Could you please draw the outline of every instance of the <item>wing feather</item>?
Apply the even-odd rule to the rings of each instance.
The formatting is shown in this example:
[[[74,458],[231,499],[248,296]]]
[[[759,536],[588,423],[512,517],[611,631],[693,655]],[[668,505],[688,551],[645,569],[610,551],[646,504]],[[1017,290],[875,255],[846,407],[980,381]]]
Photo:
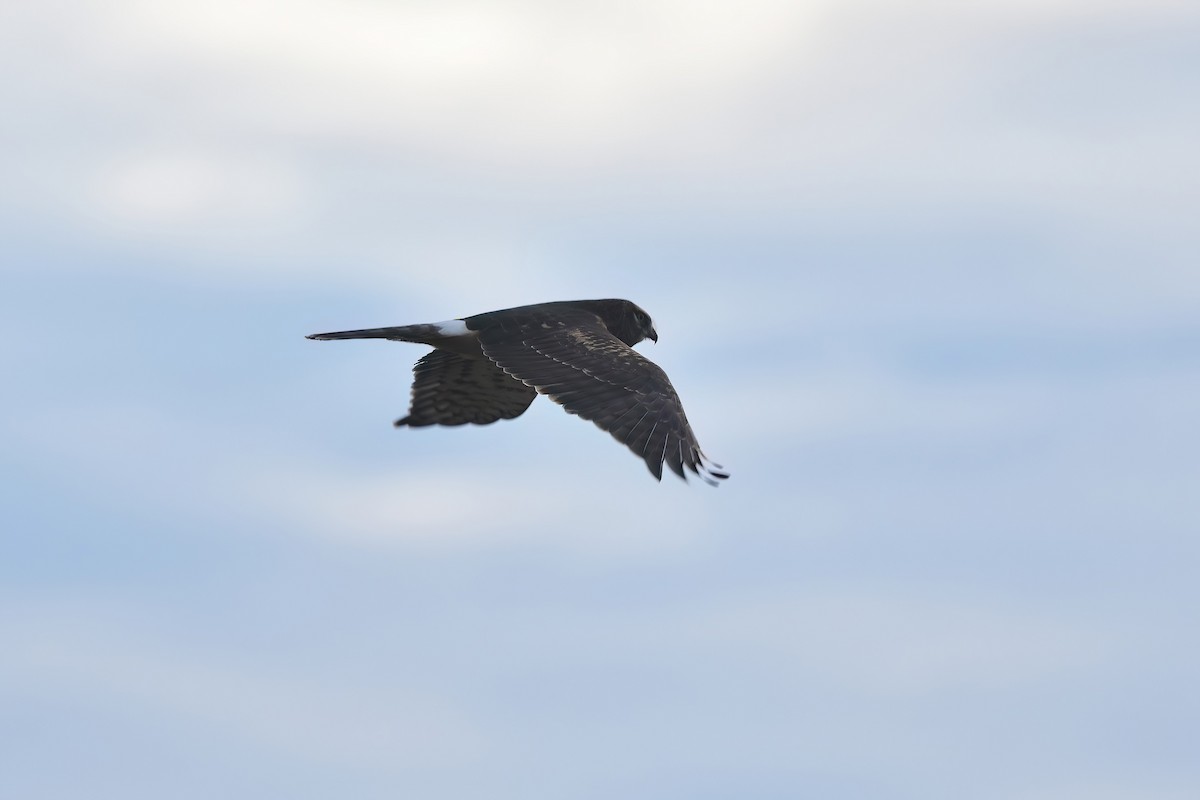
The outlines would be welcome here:
[[[703,455],[675,390],[663,370],[611,334],[597,315],[587,310],[558,307],[551,309],[524,308],[467,319],[468,326],[477,332],[484,354],[507,374],[548,396],[570,413],[593,422],[638,455],[657,479],[661,479],[664,462],[675,474],[686,479],[685,468],[712,484],[728,476]]]
[[[488,424],[501,419],[511,419],[523,413],[536,396],[536,391],[503,371],[491,359],[480,357],[472,358],[447,351],[434,349],[415,364],[409,415],[396,421],[394,425],[416,427],[434,425]]]

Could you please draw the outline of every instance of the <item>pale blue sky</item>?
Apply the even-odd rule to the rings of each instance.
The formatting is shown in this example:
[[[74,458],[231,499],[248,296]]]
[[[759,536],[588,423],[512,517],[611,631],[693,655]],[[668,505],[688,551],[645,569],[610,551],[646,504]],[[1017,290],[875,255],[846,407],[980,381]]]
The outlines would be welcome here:
[[[0,797],[41,798],[825,798],[1174,800],[1200,795],[1199,741],[1200,227],[1200,13],[1173,2],[794,3],[394,3],[256,0],[199,4],[65,1],[3,11],[0,341],[3,529],[0,553]],[[654,316],[661,342],[640,348],[672,375],[705,450],[734,473],[720,489],[651,479],[642,464],[598,431],[541,399],[521,419],[484,428],[393,431],[420,346],[303,340],[311,331],[431,321],[546,299],[633,298]]]

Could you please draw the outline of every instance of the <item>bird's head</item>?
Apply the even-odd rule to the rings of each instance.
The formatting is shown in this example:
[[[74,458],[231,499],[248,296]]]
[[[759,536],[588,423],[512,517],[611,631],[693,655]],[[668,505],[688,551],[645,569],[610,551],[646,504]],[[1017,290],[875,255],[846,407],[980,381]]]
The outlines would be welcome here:
[[[620,299],[576,301],[571,305],[581,306],[599,315],[610,332],[625,344],[632,346],[648,338],[657,343],[658,337],[649,314],[631,301]]]
[[[635,329],[639,335],[639,341],[648,338],[657,344],[658,336],[653,324],[649,314],[639,307],[631,303],[632,309],[632,316]]]
[[[615,327],[609,324],[611,332],[624,342],[632,346],[647,338],[655,342],[659,339],[649,314],[637,305],[629,301],[621,301],[620,318]]]

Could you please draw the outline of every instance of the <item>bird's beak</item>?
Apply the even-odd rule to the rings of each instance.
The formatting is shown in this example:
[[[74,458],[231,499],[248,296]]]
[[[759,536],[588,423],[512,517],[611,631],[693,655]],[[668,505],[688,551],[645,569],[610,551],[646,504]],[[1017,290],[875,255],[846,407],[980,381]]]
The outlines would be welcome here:
[[[658,339],[657,333],[652,326],[647,337],[656,343],[657,343]]]

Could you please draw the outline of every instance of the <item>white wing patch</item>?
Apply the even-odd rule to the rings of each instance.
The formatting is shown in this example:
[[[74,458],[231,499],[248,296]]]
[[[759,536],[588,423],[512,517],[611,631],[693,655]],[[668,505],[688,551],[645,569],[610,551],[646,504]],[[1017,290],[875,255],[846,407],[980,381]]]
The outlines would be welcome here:
[[[434,323],[438,329],[438,333],[443,336],[464,336],[470,333],[464,321],[460,319],[455,319],[437,323]]]

